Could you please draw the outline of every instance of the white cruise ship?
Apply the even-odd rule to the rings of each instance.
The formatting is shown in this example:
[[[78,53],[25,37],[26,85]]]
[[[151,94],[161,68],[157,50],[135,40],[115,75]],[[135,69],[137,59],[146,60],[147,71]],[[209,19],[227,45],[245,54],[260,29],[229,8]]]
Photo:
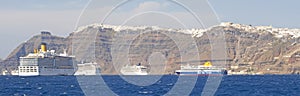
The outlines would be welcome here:
[[[46,43],[42,43],[41,45],[41,49],[39,50],[35,49],[34,52],[35,53],[31,53],[24,57],[20,57],[20,64],[18,67],[18,75],[21,76],[29,76],[48,75],[73,75],[75,72],[75,70],[73,62],[74,57],[70,56],[69,57],[66,53],[62,54],[57,54],[56,55],[55,50],[47,50],[46,45]]]
[[[128,65],[120,69],[122,70],[120,71],[122,74],[123,75],[148,75],[147,68],[148,67],[143,66],[141,64],[130,66],[128,66]]]
[[[77,64],[77,70],[74,75],[98,75],[100,72],[99,73],[100,69],[101,68],[97,68],[97,63],[83,63],[81,64]]]

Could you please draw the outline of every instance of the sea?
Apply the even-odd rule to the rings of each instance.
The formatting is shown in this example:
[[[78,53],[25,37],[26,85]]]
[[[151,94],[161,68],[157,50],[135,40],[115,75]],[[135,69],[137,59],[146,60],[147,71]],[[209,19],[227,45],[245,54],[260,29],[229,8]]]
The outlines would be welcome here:
[[[111,95],[126,96],[160,96],[165,95],[180,96],[184,96],[188,95],[193,96],[198,96],[203,95],[204,89],[216,96],[300,96],[300,75],[232,75],[219,77],[203,76],[186,76],[166,75],[162,76],[154,82],[147,85],[143,85],[136,83],[131,82],[121,76],[115,75],[99,75],[97,76],[40,76],[30,77],[8,76],[0,76],[0,96],[87,96],[91,95],[98,96],[107,96]],[[130,77],[130,76],[126,78],[132,78],[138,81],[144,82],[148,78],[157,78],[149,76]],[[192,79],[183,79],[186,81],[180,81],[179,78],[194,78]],[[208,78],[220,78],[219,80],[213,81],[208,81],[213,79]],[[183,82],[178,88],[177,84],[178,82]],[[213,82],[211,86],[206,82]],[[182,94],[179,92],[183,92]]]

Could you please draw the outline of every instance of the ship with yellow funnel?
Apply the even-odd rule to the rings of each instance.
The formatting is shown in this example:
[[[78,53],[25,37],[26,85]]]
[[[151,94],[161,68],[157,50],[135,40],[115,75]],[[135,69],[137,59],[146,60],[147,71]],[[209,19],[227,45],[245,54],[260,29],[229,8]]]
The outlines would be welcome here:
[[[193,66],[188,64],[182,65],[180,70],[176,70],[175,73],[178,75],[191,75],[206,76],[211,75],[216,76],[223,75],[227,75],[227,70],[224,68],[219,67],[215,66],[212,65],[211,62],[208,61],[206,62],[202,65]]]
[[[47,50],[47,48],[46,43],[42,43],[40,47],[40,50],[34,49],[34,53],[30,53],[26,56],[22,57],[20,57],[20,64],[18,67],[18,75],[21,76],[30,76],[49,75],[72,75],[75,73],[75,69],[76,69],[73,63],[74,56],[68,56],[65,51],[63,54],[59,54],[55,53],[55,50]]]

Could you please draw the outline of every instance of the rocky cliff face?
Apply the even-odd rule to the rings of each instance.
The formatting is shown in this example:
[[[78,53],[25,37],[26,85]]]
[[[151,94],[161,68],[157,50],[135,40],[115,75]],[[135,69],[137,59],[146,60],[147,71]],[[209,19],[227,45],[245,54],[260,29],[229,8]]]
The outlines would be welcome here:
[[[103,74],[112,74],[118,72],[119,68],[127,64],[132,65],[140,63],[143,65],[147,66],[153,71],[161,67],[153,67],[151,64],[151,54],[158,53],[165,57],[165,71],[161,73],[168,74],[179,68],[180,64],[188,63],[197,64],[201,64],[206,61],[212,59],[212,40],[219,39],[213,35],[207,35],[216,32],[224,32],[225,36],[226,50],[227,55],[223,58],[229,70],[236,72],[259,72],[269,74],[277,73],[276,74],[296,73],[300,71],[299,61],[298,57],[300,57],[299,46],[300,47],[298,34],[296,29],[285,29],[265,27],[255,27],[247,25],[227,23],[204,30],[198,29],[187,30],[171,29],[167,29],[155,27],[140,27],[116,26],[90,25],[82,27],[65,38],[54,36],[47,32],[33,37],[28,41],[21,44],[3,61],[1,61],[1,68],[15,69],[18,64],[18,57],[23,56],[33,51],[34,48],[38,49],[41,42],[47,43],[48,49],[55,50],[60,54],[65,48],[69,54],[76,56],[76,62],[96,62],[100,65]],[[193,46],[183,37],[190,37],[195,40],[198,52],[193,50]],[[176,45],[181,45],[184,47],[179,47]],[[181,52],[184,48],[186,52]],[[200,57],[195,58],[197,54]],[[124,63],[124,58],[127,59]],[[174,39],[175,37],[179,40]]]
[[[49,32],[42,32],[42,34],[35,36],[34,36],[27,41],[23,43],[20,44],[17,48],[12,51],[6,59],[1,62],[1,66],[2,68],[6,68],[10,70],[12,69],[16,69],[19,63],[19,57],[27,55],[29,53],[33,53],[34,49],[39,49],[42,42],[47,43],[48,49],[51,50],[55,50],[58,52],[63,52],[63,49],[66,49],[67,47],[65,43],[66,43],[66,39],[65,38],[51,35]]]

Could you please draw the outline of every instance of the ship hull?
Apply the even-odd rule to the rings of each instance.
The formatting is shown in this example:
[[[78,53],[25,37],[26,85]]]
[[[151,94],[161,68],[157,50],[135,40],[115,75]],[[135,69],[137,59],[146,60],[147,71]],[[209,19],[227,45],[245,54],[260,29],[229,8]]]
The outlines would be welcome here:
[[[17,75],[22,76],[40,76],[55,75],[61,75],[59,76],[66,75],[73,75],[74,73],[74,69],[44,69],[39,72],[19,72],[19,74]]]
[[[227,71],[225,70],[177,70],[174,72],[178,75],[187,75],[190,76],[188,75],[195,76],[220,76],[227,75]]]
[[[138,72],[121,72],[123,76],[124,75],[148,75],[148,73]]]
[[[41,75],[74,75],[75,72],[74,69],[41,69],[40,73],[38,74]]]
[[[62,69],[46,68],[38,68],[38,66],[19,66],[19,71],[18,75],[21,76],[37,76],[52,75],[73,75],[75,73],[74,69]]]

